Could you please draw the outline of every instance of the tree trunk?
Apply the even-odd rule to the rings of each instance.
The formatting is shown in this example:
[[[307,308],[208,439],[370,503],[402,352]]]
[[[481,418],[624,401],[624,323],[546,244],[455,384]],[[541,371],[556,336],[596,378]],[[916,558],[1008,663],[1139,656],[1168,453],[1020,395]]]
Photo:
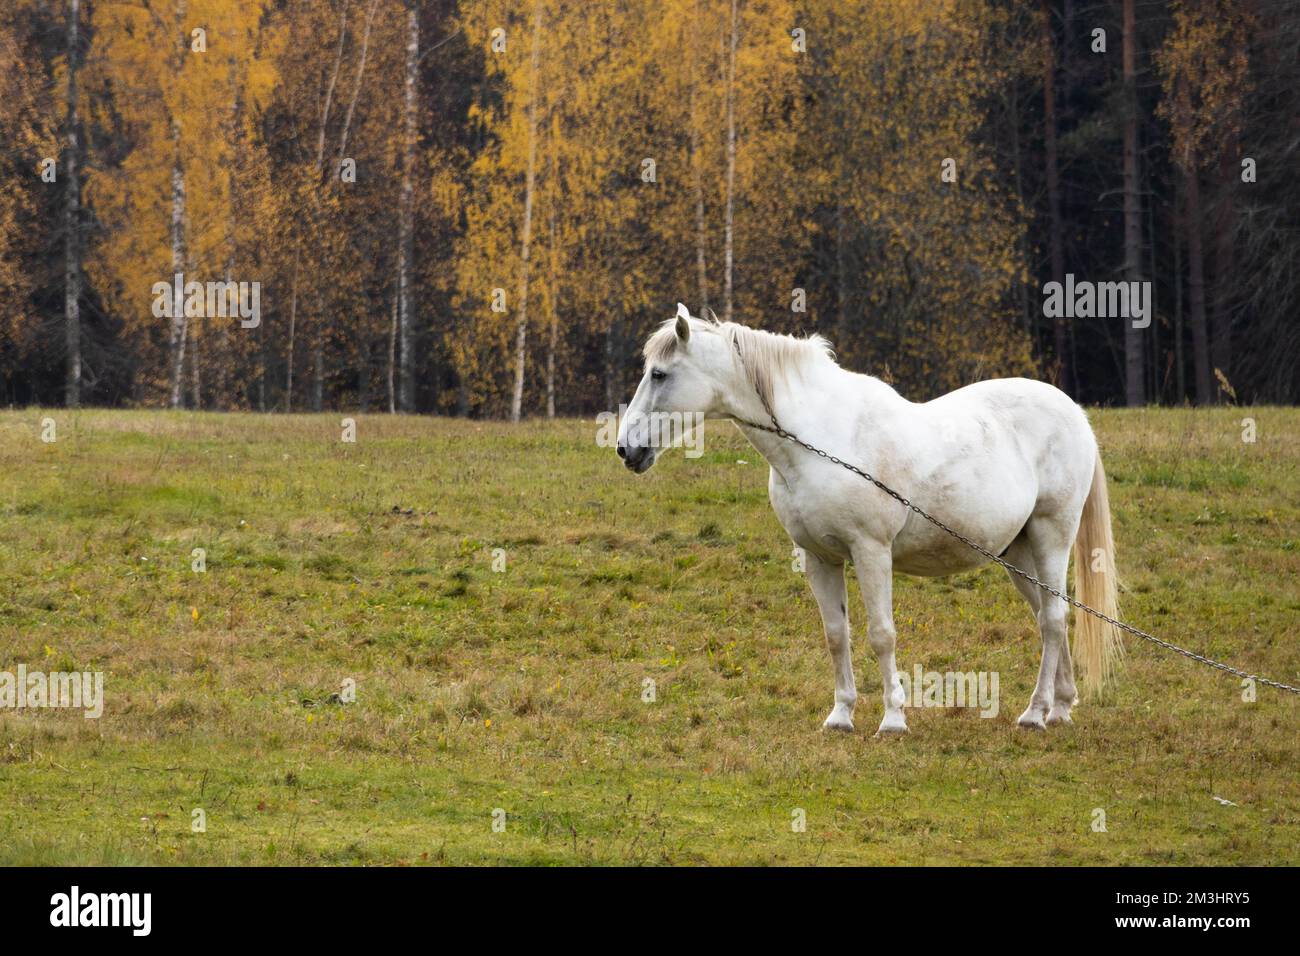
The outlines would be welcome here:
[[[345,3],[340,13],[340,24],[336,54],[330,78],[322,104],[320,123],[319,124],[315,166],[319,182],[319,175],[323,158],[327,134],[327,126],[341,65],[343,49],[347,32],[347,7]]]
[[[724,321],[731,321],[733,317],[734,215],[734,194],[736,154],[735,92],[736,60],[738,41],[737,0],[731,0],[729,50],[726,90],[727,137],[724,260]]]
[[[412,293],[414,240],[413,236],[415,156],[417,129],[417,86],[419,55],[419,21],[416,6],[407,9],[407,34],[404,100],[405,132],[403,150],[403,172],[399,229],[398,301],[400,328],[400,349],[398,395],[399,409],[404,412],[415,411],[415,371],[413,298]]]
[[[357,71],[355,76],[352,90],[340,135],[336,162],[331,179],[335,182],[340,173],[343,160],[345,159],[350,130],[366,67],[373,20],[378,0],[371,0],[367,13]]]
[[[174,155],[171,175],[172,187],[171,236],[173,274],[183,274],[185,270],[184,220],[186,199],[184,174],[180,157],[180,124],[173,118],[171,125]],[[187,324],[183,301],[173,303],[173,314],[171,323],[169,347],[170,359],[170,388],[169,403],[171,408],[179,408],[182,403],[182,381],[187,333]]]
[[[287,337],[285,409],[286,413],[290,412],[292,408],[294,381],[294,367],[298,290],[301,252],[300,248],[296,248],[290,288],[289,321],[288,337]]]
[[[233,357],[231,353],[229,328],[230,320],[222,320],[219,325],[218,342],[218,354],[213,362],[215,385],[212,406],[218,410],[227,410],[231,405],[229,393],[229,370],[233,363]],[[232,281],[233,269],[232,265],[233,253],[233,245],[228,250],[228,255],[224,273],[224,281],[228,283]],[[233,238],[228,238],[228,242],[233,243]]]
[[[553,312],[550,324],[546,368],[546,411],[548,419],[555,419],[555,352],[557,340],[557,325],[556,318]]]
[[[1160,363],[1162,358],[1160,327],[1159,283],[1153,280],[1159,273],[1158,265],[1155,203],[1149,201],[1146,205],[1146,234],[1148,235],[1146,273],[1153,277],[1149,301],[1151,324],[1149,328],[1150,338],[1145,350],[1147,356],[1148,396],[1157,405],[1164,403],[1164,386],[1167,382],[1167,368],[1162,380]],[[1142,192],[1149,196],[1152,191],[1150,164],[1143,168]]]
[[[551,149],[551,171],[552,181],[550,193],[548,263],[549,261],[548,293],[550,312],[546,364],[546,412],[548,419],[555,419],[555,385],[556,353],[558,334],[558,252],[557,248],[558,238],[557,218],[558,180],[555,155],[555,137],[553,134]]]
[[[339,136],[338,159],[332,170],[327,172],[325,164],[325,150],[330,109],[341,71],[343,50],[346,36],[347,6],[341,12],[338,44],[325,99],[322,107],[314,169],[315,174],[312,193],[312,226],[319,231],[324,226],[323,195],[336,181],[341,163],[346,151],[350,128],[366,66],[369,42],[376,1],[372,0],[365,23],[357,70],[350,99]],[[333,331],[335,311],[326,299],[330,287],[319,282],[314,284],[314,319],[307,331],[311,378],[308,406],[315,413],[323,410],[325,370],[324,348]],[[317,233],[319,256],[316,272],[321,275],[333,274],[332,247],[325,236]]]
[[[238,239],[238,224],[246,215],[241,177],[241,161],[238,157],[248,146],[243,129],[244,93],[233,62],[229,66],[230,93],[233,106],[228,122],[227,134],[234,148],[236,157],[230,170],[230,198],[223,220],[224,229],[223,244],[225,252],[223,278],[226,283],[233,282],[239,250]],[[230,329],[232,324],[230,320],[220,321],[217,346],[218,355],[212,363],[214,371],[214,393],[210,403],[216,410],[225,411],[239,404],[231,394],[230,378],[233,371],[237,380],[245,378],[245,368],[236,371],[236,351],[246,354],[243,349],[233,349]],[[246,393],[245,401],[252,402],[251,391]]]
[[[698,304],[702,312],[709,308],[707,273],[705,215],[702,162],[700,154],[700,138],[696,113],[697,85],[693,77],[691,84],[690,99],[690,160],[695,211],[696,257],[698,292]],[[694,63],[690,68],[694,71]]]
[[[1124,103],[1123,148],[1123,202],[1124,214],[1125,280],[1131,283],[1141,281],[1141,231],[1138,160],[1138,104],[1136,86],[1136,51],[1135,0],[1123,0],[1123,37],[1122,60]],[[1145,404],[1145,364],[1143,352],[1145,329],[1135,328],[1131,317],[1125,317],[1125,384],[1126,404],[1131,407]]]
[[[1064,94],[1067,100],[1073,76],[1073,65],[1074,39],[1075,34],[1074,27],[1074,5],[1073,0],[1064,0],[1062,7],[1063,52],[1062,63],[1064,86]]]
[[[1210,331],[1211,363],[1231,382],[1231,334],[1234,269],[1235,207],[1233,203],[1234,181],[1238,171],[1236,164],[1239,150],[1235,142],[1230,142],[1224,150],[1219,166],[1220,194],[1216,212],[1214,231],[1214,283]]]
[[[521,241],[520,283],[515,348],[515,375],[511,406],[511,422],[517,422],[521,419],[526,355],[527,313],[532,215],[535,187],[536,167],[537,110],[541,28],[541,0],[534,0],[533,35],[530,75],[527,158],[524,208]]]
[[[367,415],[370,411],[373,372],[372,361],[373,340],[369,334],[362,334],[358,339],[359,359],[357,381],[357,405],[360,412]]]
[[[605,408],[612,410],[619,407],[616,400],[615,361],[616,340],[620,337],[621,330],[619,321],[616,315],[611,316],[605,330],[603,350],[603,372],[605,396]]]
[[[1187,397],[1186,385],[1184,315],[1183,301],[1182,244],[1176,218],[1173,233],[1174,281],[1175,302],[1174,307],[1174,354],[1176,395],[1178,404],[1185,402]],[[1178,208],[1180,204],[1176,202],[1174,216],[1178,216]]]
[[[318,332],[311,349],[313,370],[312,389],[310,407],[313,412],[320,412],[323,407],[323,387],[324,371],[323,348]]]
[[[185,270],[185,236],[186,186],[181,154],[181,137],[179,121],[172,115],[170,125],[173,153],[171,177],[172,190],[171,237],[173,274],[183,274]],[[183,297],[180,303],[174,301],[169,343],[170,377],[169,405],[172,409],[182,406],[183,374],[188,329]],[[186,9],[185,0],[176,0],[176,41],[173,64],[173,77],[178,81],[183,70],[186,53],[184,24]]]
[[[257,327],[258,341],[258,364],[259,370],[257,386],[257,406],[260,413],[266,413],[267,385],[267,354],[265,330],[264,322]]]
[[[65,286],[64,293],[66,361],[65,404],[69,409],[79,406],[81,398],[82,365],[80,303],[82,279],[80,237],[79,152],[80,148],[77,97],[77,78],[80,60],[79,41],[79,22],[80,0],[69,0],[67,19],[67,44],[66,133],[67,143],[64,175],[66,179],[65,228]]]
[[[346,33],[347,9],[346,4],[341,11],[335,59],[322,103],[315,157],[315,182],[313,183],[311,228],[318,228],[320,223],[319,188],[330,112],[340,70]],[[293,398],[295,353],[302,238],[300,230],[295,239],[294,261],[290,289],[289,327],[287,341],[285,411],[291,412]]]
[[[1013,177],[1017,201],[1022,208],[1027,208],[1023,180],[1020,132],[1019,93],[1014,88],[1007,90],[1006,101],[1008,105],[1011,148],[1013,159]],[[1040,351],[1037,340],[1037,324],[1033,317],[1028,281],[1016,281],[1020,303],[1020,320],[1034,350]],[[1026,264],[1031,262],[1028,229],[1019,230],[1017,242],[1020,262]],[[1059,382],[1061,378],[1059,374],[1055,378]]]
[[[390,414],[396,414],[395,379],[396,342],[398,334],[399,310],[398,298],[394,295],[388,340],[386,379],[387,401],[388,410]]]
[[[1205,303],[1204,262],[1201,229],[1202,219],[1198,165],[1192,156],[1183,171],[1185,176],[1186,226],[1188,262],[1188,308],[1192,337],[1194,370],[1197,402],[1201,404],[1210,404],[1216,399],[1211,376]]]
[[[373,22],[379,0],[371,0],[366,15],[356,73],[341,129],[335,163],[321,188],[335,188],[338,184],[343,162],[347,155],[349,136],[366,69]],[[322,307],[321,302],[322,287],[318,286],[317,294],[319,325],[313,344],[313,354],[315,369],[312,404],[313,410],[320,411],[323,407],[324,375],[323,343],[322,338],[331,336],[334,330],[336,309]],[[364,321],[361,325],[362,346],[358,352],[366,357],[369,352],[369,323]],[[334,274],[334,260],[327,248],[323,274]],[[359,371],[359,377],[368,377],[368,368]],[[323,173],[323,152],[317,159]]]
[[[836,298],[836,345],[842,349],[849,349],[849,319],[847,285],[845,205],[844,195],[845,185],[842,174],[838,177],[839,183],[835,211],[835,276]]]
[[[1064,284],[1064,258],[1062,230],[1061,194],[1057,142],[1058,128],[1056,94],[1056,60],[1049,1],[1041,0],[1040,36],[1042,48],[1045,139],[1045,177],[1048,196],[1049,219],[1050,281]],[[1056,358],[1060,369],[1060,383],[1064,391],[1074,397],[1076,390],[1069,359],[1065,317],[1059,315],[1053,322],[1053,341]]]
[[[191,383],[191,407],[198,411],[201,407],[202,390],[200,352],[198,331],[199,323],[187,323],[189,331],[189,339]]]

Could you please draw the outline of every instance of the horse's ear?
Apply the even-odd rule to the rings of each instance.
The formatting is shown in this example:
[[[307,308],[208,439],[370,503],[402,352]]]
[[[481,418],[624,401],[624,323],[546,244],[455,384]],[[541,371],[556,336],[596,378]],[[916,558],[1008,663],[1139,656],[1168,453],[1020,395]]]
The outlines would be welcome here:
[[[683,345],[688,341],[690,332],[689,323],[689,312],[686,306],[679,302],[677,308],[675,331],[677,337]]]

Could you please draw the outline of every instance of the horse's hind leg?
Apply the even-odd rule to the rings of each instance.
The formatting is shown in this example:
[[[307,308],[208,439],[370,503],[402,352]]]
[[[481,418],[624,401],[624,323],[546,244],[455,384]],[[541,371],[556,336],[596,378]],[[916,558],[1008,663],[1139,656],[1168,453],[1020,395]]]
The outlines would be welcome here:
[[[1022,533],[1006,550],[1003,556],[1009,563],[1037,577],[1036,567],[1033,560],[1033,554],[1026,535]],[[1008,576],[1029,605],[1036,624],[1043,594],[1040,589],[1020,576],[1008,571]]]
[[[1062,723],[1071,723],[1070,708],[1078,701],[1068,641],[1063,641],[1059,649],[1056,669],[1053,704],[1047,715],[1045,723],[1049,726]],[[1005,557],[1010,563],[1032,575],[1038,576],[1037,569],[1027,537],[1021,536],[1006,550]],[[1037,625],[1040,610],[1044,599],[1053,599],[1036,585],[1013,573],[1008,572],[1009,577],[1031,608]]]
[[[824,729],[853,731],[852,717],[856,699],[856,690],[851,650],[850,631],[846,607],[847,593],[843,565],[831,564],[808,552],[805,570],[820,610],[827,644],[832,658],[835,681],[835,701],[833,709],[822,725]]]
[[[1057,667],[1054,702],[1046,718],[1047,725],[1072,724],[1072,719],[1070,713],[1071,709],[1078,701],[1068,640],[1063,640],[1061,646]]]
[[[1074,703],[1072,671],[1067,640],[1067,604],[1013,574],[1018,588],[1034,608],[1043,644],[1043,652],[1036,685],[1028,707],[1017,720],[1020,727],[1042,729],[1049,723],[1069,722],[1069,708]],[[1031,519],[1022,538],[1008,552],[1007,559],[1049,585],[1065,593],[1070,543],[1069,529],[1050,518]],[[1027,549],[1032,560],[1030,567],[1018,562],[1015,557],[1023,559]],[[1069,680],[1063,683],[1057,674],[1063,666]],[[1069,693],[1058,696],[1058,688]],[[1032,598],[1029,589],[1037,593]]]
[[[1071,708],[1079,701],[1073,672],[1072,659],[1067,635],[1062,638],[1057,664],[1053,704],[1046,718],[1047,725],[1072,724]]]

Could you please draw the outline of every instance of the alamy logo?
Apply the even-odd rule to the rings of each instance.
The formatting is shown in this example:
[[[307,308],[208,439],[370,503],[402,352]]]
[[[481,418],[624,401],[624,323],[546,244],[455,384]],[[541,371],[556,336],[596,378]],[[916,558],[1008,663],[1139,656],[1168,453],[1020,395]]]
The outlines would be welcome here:
[[[56,927],[131,927],[134,936],[149,936],[151,929],[151,893],[81,893],[78,886],[73,885],[69,893],[56,893],[51,898],[50,925]]]
[[[598,447],[614,447],[617,443],[621,418],[628,418],[628,442],[637,446],[663,449],[680,446],[684,448],[684,457],[692,459],[701,457],[703,453],[705,415],[701,412],[675,412],[629,413],[627,405],[622,404],[617,413],[608,411],[601,412],[595,417],[599,427],[596,438]]]
[[[19,664],[16,673],[0,670],[0,708],[29,709],[59,708],[66,709],[83,709],[85,719],[98,719],[103,713],[103,684],[104,676],[102,672],[54,672],[28,671],[25,665]]]
[[[260,325],[260,282],[229,282],[211,281],[204,283],[196,281],[185,282],[183,273],[175,273],[172,283],[161,281],[154,284],[151,290],[154,297],[152,312],[156,318],[222,318],[239,316],[242,328],[254,328]]]
[[[1135,330],[1150,327],[1152,295],[1150,281],[1108,282],[1075,281],[1074,273],[1067,273],[1064,284],[1053,281],[1043,286],[1043,315],[1049,318],[1124,318],[1133,320],[1132,326]]]
[[[948,672],[926,671],[917,663],[910,675],[905,671],[896,672],[905,706],[916,708],[979,708],[981,718],[995,718],[999,711],[999,672]]]

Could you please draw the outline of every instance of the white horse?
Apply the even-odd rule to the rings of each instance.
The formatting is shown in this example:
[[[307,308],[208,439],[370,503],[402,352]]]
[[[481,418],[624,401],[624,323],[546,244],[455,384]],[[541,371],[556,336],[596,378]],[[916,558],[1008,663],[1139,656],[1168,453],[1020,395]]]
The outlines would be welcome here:
[[[795,544],[806,551],[806,571],[822,617],[835,677],[834,707],[822,726],[850,732],[857,695],[851,654],[844,563],[853,560],[867,612],[868,638],[881,669],[885,711],[878,733],[906,733],[903,685],[896,671],[891,573],[934,576],[966,571],[987,561],[979,553],[930,524],[857,475],[778,436],[741,423],[769,424],[768,406],[786,430],[871,474],[956,530],[1064,593],[1071,543],[1075,551],[1077,599],[1117,618],[1117,592],[1107,485],[1096,441],[1084,411],[1054,386],[1021,378],[977,382],[926,403],[910,403],[883,381],[840,368],[822,337],[796,338],[693,317],[680,303],[676,314],[645,343],[645,372],[620,426],[617,449],[628,468],[640,474],[652,466],[663,445],[652,447],[647,423],[674,414],[733,420],[770,465],[769,494],[773,510]],[[1037,683],[1018,724],[1029,729],[1067,722],[1078,699],[1067,635],[1067,604],[1015,575],[1010,576],[1035,613],[1044,646]],[[1123,651],[1118,629],[1078,611],[1074,649],[1086,688],[1100,689]]]

